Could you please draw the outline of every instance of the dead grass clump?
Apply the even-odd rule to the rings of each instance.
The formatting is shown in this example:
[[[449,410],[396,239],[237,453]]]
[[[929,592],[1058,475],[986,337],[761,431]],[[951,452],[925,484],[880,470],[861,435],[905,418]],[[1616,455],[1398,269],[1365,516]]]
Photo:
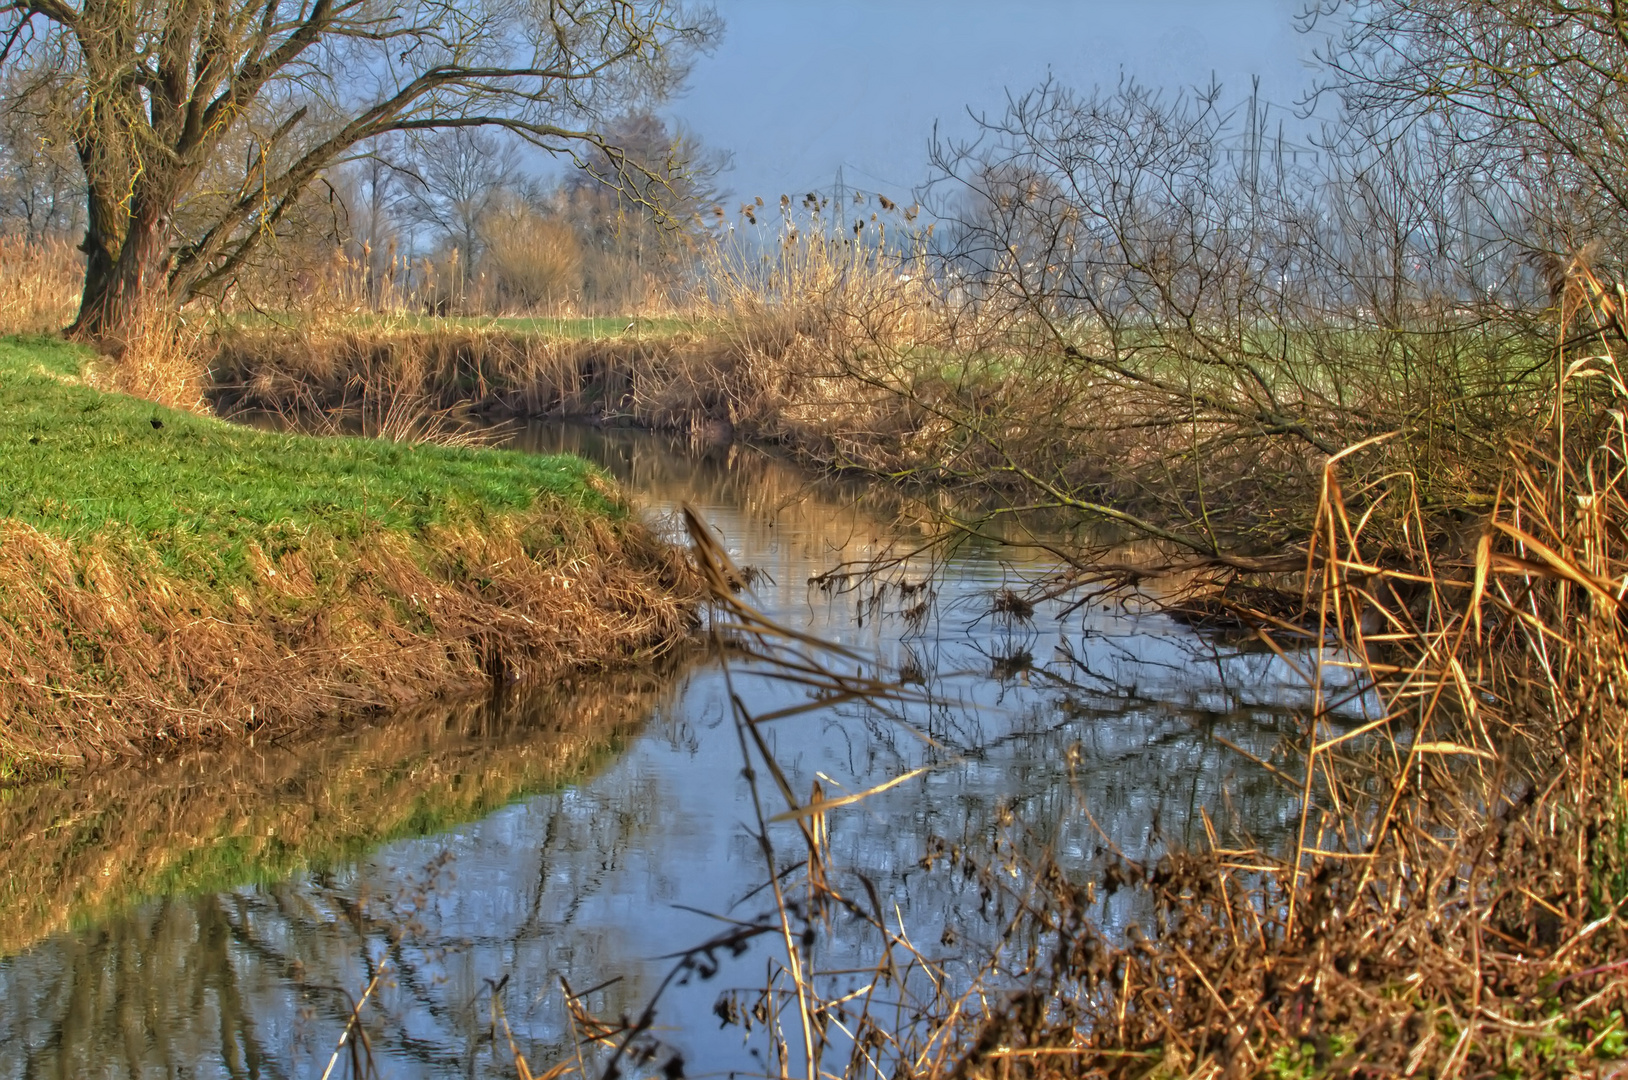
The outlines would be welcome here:
[[[991,601],[990,613],[998,617],[1014,622],[1030,622],[1035,614],[1035,605],[1031,600],[1020,593],[1008,587],[1004,587],[996,591]]]
[[[340,415],[361,408],[366,397],[406,395],[433,409],[465,408],[534,416],[585,414],[626,396],[623,382],[637,348],[635,342],[556,340],[516,333],[454,329],[436,331],[307,328],[227,333],[217,346],[211,396],[220,412],[252,411],[287,412],[314,409]]]
[[[87,370],[88,382],[100,390],[122,393],[179,409],[205,414],[211,412],[206,394],[211,384],[210,357],[213,336],[203,321],[190,321],[180,313],[154,303],[141,313],[125,330],[122,337],[104,339],[96,344],[104,359]]]
[[[635,522],[614,523],[544,504],[532,512],[471,525],[428,527],[421,536],[381,531],[344,544],[312,534],[280,552],[251,551],[252,585],[227,592],[186,580],[136,540],[58,539],[17,521],[0,522],[0,651],[11,658],[0,689],[0,752],[13,761],[74,763],[221,736],[293,730],[335,713],[395,708],[438,694],[577,668],[634,662],[659,654],[684,635],[692,621],[692,578],[682,559]]]
[[[13,235],[0,234],[0,335],[52,333],[71,323],[77,311],[85,273],[83,256],[71,242],[62,238],[32,241]]]

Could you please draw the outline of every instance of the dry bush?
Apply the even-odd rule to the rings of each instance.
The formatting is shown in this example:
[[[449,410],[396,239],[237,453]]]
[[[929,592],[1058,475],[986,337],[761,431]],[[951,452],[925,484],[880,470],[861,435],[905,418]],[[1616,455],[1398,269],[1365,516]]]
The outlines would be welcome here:
[[[740,429],[769,436],[827,463],[843,465],[876,461],[875,446],[893,444],[924,421],[921,413],[890,379],[898,362],[931,365],[950,348],[952,311],[926,253],[927,233],[910,231],[914,215],[878,195],[879,212],[858,211],[851,231],[837,232],[826,203],[809,195],[797,209],[783,196],[777,225],[744,238],[734,229],[704,251],[701,285],[688,307],[718,346],[708,355],[672,357],[675,374],[663,385],[665,415],[680,413],[685,395],[702,408],[709,403],[693,388],[726,385],[731,421]],[[756,226],[756,216],[748,208],[747,221]]]
[[[27,241],[17,236],[0,234],[0,334],[52,333],[71,323],[77,311],[85,273],[83,255],[66,239]]]
[[[209,360],[213,350],[213,335],[205,318],[189,317],[165,307],[150,306],[134,319],[121,339],[105,339],[97,343],[103,358],[89,367],[88,380],[99,389],[122,393],[180,409],[202,413],[211,411],[205,397],[212,383]]]
[[[852,343],[869,342],[892,346],[924,345],[939,340],[943,297],[926,258],[925,235],[912,235],[892,204],[866,218],[861,211],[850,235],[836,231],[823,202],[804,200],[805,216],[794,213],[790,200],[783,197],[778,226],[745,237],[734,229],[704,251],[703,290],[696,298],[696,310],[725,324],[753,328],[772,328],[782,334],[827,335]]]
[[[568,223],[541,215],[522,204],[495,213],[485,229],[486,248],[480,264],[490,283],[499,310],[517,312],[557,311],[582,289],[584,259],[579,241]]]

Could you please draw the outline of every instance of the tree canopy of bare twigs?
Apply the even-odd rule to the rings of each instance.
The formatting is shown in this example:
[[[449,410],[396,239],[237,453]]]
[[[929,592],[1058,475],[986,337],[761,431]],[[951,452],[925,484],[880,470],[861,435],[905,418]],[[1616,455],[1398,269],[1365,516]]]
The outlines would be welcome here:
[[[1619,240],[1628,221],[1628,47],[1628,14],[1612,0],[1320,0],[1302,16],[1309,25],[1339,26],[1323,60],[1328,83],[1350,114],[1382,118],[1385,123],[1436,125],[1444,139],[1478,150],[1497,169],[1496,182],[1519,189],[1529,197],[1527,209],[1555,248],[1574,249],[1594,240]]]
[[[508,130],[551,152],[578,156],[595,146],[623,177],[634,165],[600,134],[606,118],[663,97],[685,76],[690,59],[713,40],[720,26],[710,7],[658,0],[542,0],[538,2],[415,0],[11,0],[0,7],[0,59],[32,74],[34,96],[55,102],[83,169],[87,207],[85,291],[73,332],[81,336],[116,335],[145,303],[181,303],[198,294],[226,290],[259,244],[275,233],[308,188],[330,168],[386,134],[481,128]]]
[[[912,459],[937,480],[1000,489],[1019,504],[1059,508],[1210,555],[1273,547],[1304,532],[1296,510],[1314,502],[1323,460],[1356,443],[1371,445],[1352,465],[1377,478],[1401,459],[1436,493],[1462,486],[1511,418],[1531,412],[1547,345],[1536,318],[1547,299],[1527,257],[1540,244],[1512,171],[1495,168],[1481,147],[1454,139],[1441,125],[1396,125],[1354,107],[1323,135],[1286,136],[1256,96],[1229,106],[1219,86],[1170,95],[1133,83],[1082,94],[1049,79],[996,114],[977,116],[973,139],[935,142],[926,201],[940,223],[936,241],[950,304],[962,313],[948,346],[966,361],[938,379],[860,372],[896,388],[931,417]]]

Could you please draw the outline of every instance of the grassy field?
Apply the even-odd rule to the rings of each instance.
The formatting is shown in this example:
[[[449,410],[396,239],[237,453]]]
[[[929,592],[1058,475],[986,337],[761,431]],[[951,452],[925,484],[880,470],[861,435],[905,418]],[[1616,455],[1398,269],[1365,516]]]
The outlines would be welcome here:
[[[578,458],[252,430],[95,388],[93,354],[52,340],[0,340],[0,656],[0,766],[9,769],[146,751],[179,741],[290,730],[336,713],[391,708],[485,682],[646,659],[684,635],[690,619],[682,560],[631,518],[607,481]]]
[[[335,538],[354,539],[371,530],[410,530],[526,510],[544,496],[587,514],[619,516],[622,512],[582,459],[340,438],[325,439],[255,430],[92,388],[82,377],[91,353],[55,340],[0,340],[0,513],[68,539],[116,530],[151,543],[167,565],[210,577],[242,575],[246,543],[282,545],[287,536],[319,528]]]

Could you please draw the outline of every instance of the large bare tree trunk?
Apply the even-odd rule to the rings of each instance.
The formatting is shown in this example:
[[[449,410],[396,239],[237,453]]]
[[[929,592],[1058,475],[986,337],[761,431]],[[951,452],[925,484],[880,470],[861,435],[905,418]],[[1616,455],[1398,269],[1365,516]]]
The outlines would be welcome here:
[[[138,320],[203,292],[224,292],[264,238],[274,235],[312,183],[367,142],[392,133],[489,126],[510,130],[555,153],[576,143],[611,149],[592,129],[580,129],[582,100],[639,101],[677,86],[691,56],[714,39],[718,23],[705,8],[692,20],[666,0],[580,0],[544,16],[525,5],[488,5],[472,31],[443,19],[444,4],[384,4],[361,0],[0,0],[0,50],[8,63],[58,64],[62,80],[38,79],[40,99],[73,137],[87,184],[86,274],[80,310],[68,332],[75,338],[129,340]],[[515,66],[494,66],[484,53],[496,41],[513,54]],[[219,187],[195,199],[200,175],[218,169]],[[307,114],[319,100],[335,115],[318,122]]]
[[[78,314],[67,335],[80,340],[123,340],[150,305],[170,303],[167,285],[168,240],[165,225],[169,217],[167,201],[150,190],[136,195],[123,204],[105,198],[92,183],[86,238],[81,246],[87,256],[84,289]]]

